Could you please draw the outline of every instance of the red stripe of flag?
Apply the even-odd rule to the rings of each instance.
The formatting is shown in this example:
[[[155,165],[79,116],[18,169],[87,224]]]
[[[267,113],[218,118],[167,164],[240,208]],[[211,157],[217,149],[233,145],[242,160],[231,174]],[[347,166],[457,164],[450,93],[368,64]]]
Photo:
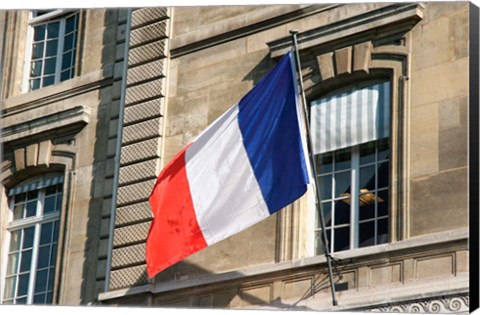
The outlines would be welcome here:
[[[149,232],[146,244],[147,272],[150,278],[171,265],[200,250],[208,246],[206,243],[197,221],[195,211],[193,205],[186,171],[185,158],[187,147],[178,153],[159,175],[149,200],[154,217]]]

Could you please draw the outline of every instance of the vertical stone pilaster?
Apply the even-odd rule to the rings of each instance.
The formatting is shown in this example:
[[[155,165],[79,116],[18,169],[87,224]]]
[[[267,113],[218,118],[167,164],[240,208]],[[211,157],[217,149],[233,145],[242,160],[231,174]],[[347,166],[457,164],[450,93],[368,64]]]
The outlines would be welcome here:
[[[143,8],[132,11],[128,54],[124,112],[122,124],[121,154],[116,205],[116,210],[109,289],[112,290],[146,284],[149,280],[146,274],[145,243],[152,216],[148,203],[148,199],[160,169],[160,156],[163,131],[166,88],[166,73],[168,65],[167,52],[168,46],[169,12],[168,8]]]

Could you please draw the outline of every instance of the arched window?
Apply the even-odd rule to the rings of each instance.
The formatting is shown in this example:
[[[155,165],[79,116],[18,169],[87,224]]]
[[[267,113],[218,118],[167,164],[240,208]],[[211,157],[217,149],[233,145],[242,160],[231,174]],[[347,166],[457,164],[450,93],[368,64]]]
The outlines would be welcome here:
[[[331,252],[335,252],[385,243],[389,241],[390,150],[390,81],[369,81],[337,91],[312,102],[310,107],[311,115],[311,132],[321,191],[321,201],[325,219],[325,225]],[[323,253],[319,216],[317,212],[315,231],[315,254]]]
[[[52,304],[53,289],[57,252],[60,213],[62,208],[63,190],[63,175],[48,175],[19,185],[9,190],[9,218],[7,229],[9,236],[8,248],[5,249],[7,260],[2,300],[2,304]]]

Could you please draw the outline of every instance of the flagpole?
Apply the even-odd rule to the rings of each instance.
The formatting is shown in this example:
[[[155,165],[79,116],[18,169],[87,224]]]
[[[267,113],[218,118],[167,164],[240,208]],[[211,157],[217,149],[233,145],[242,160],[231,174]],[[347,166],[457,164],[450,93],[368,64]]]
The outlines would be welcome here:
[[[314,174],[316,191],[316,205],[320,215],[320,220],[322,231],[322,238],[325,249],[325,254],[327,261],[330,283],[332,298],[332,303],[335,307],[337,305],[336,294],[334,284],[330,251],[325,226],[323,208],[321,204],[321,198],[319,182],[317,175],[316,164],[313,157],[312,150],[312,144],[310,134],[310,121],[308,113],[305,93],[304,89],[303,78],[301,72],[301,66],[298,49],[297,36],[298,30],[289,30],[292,37],[296,59],[296,65],[299,76],[300,85],[303,107],[304,116],[307,124],[306,129],[307,144],[310,164]]]

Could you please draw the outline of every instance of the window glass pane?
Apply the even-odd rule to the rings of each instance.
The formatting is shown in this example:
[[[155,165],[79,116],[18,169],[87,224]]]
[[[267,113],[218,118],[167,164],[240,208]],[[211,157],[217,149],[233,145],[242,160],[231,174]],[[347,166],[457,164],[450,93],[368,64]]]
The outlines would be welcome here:
[[[76,15],[67,18],[66,22],[65,33],[67,34],[75,30],[75,25]]]
[[[360,223],[359,226],[359,247],[363,247],[373,245],[375,245],[375,236],[374,238],[375,232],[375,221],[368,221],[370,222]]]
[[[23,212],[25,204],[23,202],[22,204],[18,204],[14,206],[14,212],[13,219],[15,220],[22,219],[23,217]]]
[[[320,231],[316,231],[315,234],[315,252],[318,256],[318,254],[323,254],[324,252],[324,248],[322,238],[322,232]]]
[[[50,268],[49,270],[48,283],[47,290],[51,290],[53,289],[53,285],[55,272],[55,268]]]
[[[336,171],[350,168],[351,160],[351,155],[350,148],[345,149],[339,150],[335,152],[335,169]]]
[[[318,170],[320,173],[320,174],[328,172],[332,172],[332,166],[333,158],[332,153],[328,153],[324,154],[318,155],[316,157],[317,160]]]
[[[361,166],[363,164],[370,163],[375,161],[375,150],[376,142],[374,141],[370,142],[360,145],[360,162]]]
[[[332,221],[331,206],[331,202],[326,202],[322,203],[322,209],[324,216],[325,219],[324,220],[325,226],[327,227],[331,226]],[[317,214],[317,223],[316,227],[321,229],[320,215],[321,214]]]
[[[382,188],[390,186],[389,185],[389,162],[384,162],[380,164],[378,168],[378,188]]]
[[[34,201],[28,202],[26,208],[26,217],[28,217],[35,216],[36,214],[37,205],[37,201],[35,199]]]
[[[346,195],[350,193],[350,188],[351,180],[350,176],[351,172],[347,170],[347,172],[336,173],[335,176],[335,197],[348,196]]]
[[[60,195],[57,195],[57,200],[55,209],[56,211],[60,211],[62,204],[62,199],[63,195],[62,194],[58,194]]]
[[[30,76],[32,77],[36,77],[41,75],[42,65],[43,64],[42,60],[38,60],[40,61],[35,61],[31,63],[31,69]]]
[[[21,257],[20,272],[22,272],[29,271],[31,267],[32,255],[32,250],[21,251]]]
[[[26,274],[21,275],[20,274],[18,282],[19,280],[17,291],[17,296],[19,296],[26,295],[28,292],[29,281],[30,273],[26,273]]]
[[[37,267],[39,269],[44,268],[49,266],[50,250],[50,246],[48,245],[44,246],[42,246],[40,247],[38,252]]]
[[[55,221],[54,224],[54,228],[53,241],[56,242],[58,238],[58,237],[59,221]]]
[[[54,84],[54,76],[47,76],[49,77],[45,77],[43,81],[43,85],[44,87],[49,86]]]
[[[334,224],[337,225],[344,224],[348,224],[350,221],[350,199],[345,200],[335,201],[335,219]]]
[[[46,56],[48,57],[52,56],[56,56],[57,55],[58,41],[59,40],[51,40],[47,42]]]
[[[21,202],[25,201],[26,195],[25,193],[22,193],[15,196],[15,203]]]
[[[58,38],[59,34],[59,28],[60,24],[59,22],[55,22],[53,23],[49,23],[47,26],[47,38],[49,39]]]
[[[74,35],[73,33],[66,36],[65,35],[63,51],[64,52],[71,50],[73,47]]]
[[[20,249],[20,242],[21,230],[19,230],[11,232],[10,237],[10,246],[9,250],[12,251],[16,251]]]
[[[33,245],[34,229],[36,228],[32,227],[28,227],[30,228],[26,228],[22,231],[24,231],[23,236],[23,244],[22,248],[24,249],[32,247]]]
[[[43,293],[41,294],[35,294],[33,300],[33,304],[45,304],[45,299],[46,295]]]
[[[375,188],[375,165],[369,165],[371,166],[361,167],[360,169],[359,182],[359,186],[360,192],[364,192],[374,190]]]
[[[30,80],[30,90],[32,91],[40,88],[40,79],[36,79],[34,80]]]
[[[343,228],[338,228],[334,229],[334,251],[336,252],[349,249],[350,231],[350,227],[341,227]]]
[[[32,53],[32,59],[36,59],[44,57],[43,56],[44,46],[44,42],[41,42],[33,44]]]
[[[39,25],[35,27],[34,28],[34,41],[39,41],[44,39],[45,37],[45,25]]]
[[[47,213],[53,212],[55,209],[55,204],[56,196],[51,196],[46,198],[45,197],[44,208],[43,212],[46,214]]]
[[[389,190],[382,190],[377,193],[378,210],[378,214],[377,214],[379,217],[388,215],[389,201]]]
[[[49,74],[53,74],[55,73],[56,63],[56,58],[45,59],[45,65],[43,73],[46,75]]]
[[[323,235],[322,231],[316,231],[315,236],[315,252],[317,255],[326,253],[325,252],[325,248],[323,240]],[[326,232],[328,244],[331,244],[331,229],[326,229]]]
[[[62,82],[66,80],[70,79],[70,71],[69,69],[61,72],[60,81]]]
[[[377,230],[378,228],[378,233],[377,244],[381,244],[389,242],[388,241],[388,233],[389,229],[388,224],[388,219],[381,219],[383,220],[378,220],[377,224],[378,224]]]
[[[17,273],[19,258],[20,253],[18,252],[7,255],[9,256],[8,257],[7,274],[7,275],[11,275]]]
[[[50,293],[47,293],[46,302],[46,304],[51,304],[53,299],[53,295],[50,291]]]
[[[389,159],[390,154],[389,153],[389,138],[387,138],[378,141],[378,160],[380,161],[385,159]]]
[[[51,243],[51,239],[53,224],[51,221],[50,223],[46,223],[42,224],[41,231],[40,241],[40,245]]]
[[[319,182],[321,193],[321,198],[322,200],[331,199],[332,197],[332,176],[330,175],[323,175],[325,176],[320,176],[320,180]]]
[[[34,288],[35,293],[47,291],[46,290],[47,285],[48,269],[45,270],[39,271],[38,270],[36,274],[35,285],[35,290]]]
[[[15,287],[17,278],[14,276],[15,277],[10,277],[6,278],[5,282],[5,286],[4,297],[5,299],[12,298],[13,298],[14,294]]]
[[[30,200],[37,199],[38,197],[38,190],[32,190],[34,191],[29,191],[27,194],[27,199]]]
[[[360,195],[359,210],[359,219],[362,220],[370,219],[375,217],[375,197],[373,193],[368,193],[370,194],[364,195],[366,194]]]
[[[62,70],[66,69],[70,67],[71,67],[72,63],[71,61],[72,57],[72,52],[68,52],[68,53],[63,54],[62,65]]]
[[[23,298],[19,298],[15,300],[15,303],[18,304],[26,304],[27,302],[27,298],[25,297]]]
[[[51,246],[53,247],[52,248],[50,256],[50,265],[54,265],[56,260],[57,249],[57,245],[55,244]]]
[[[56,194],[57,190],[56,187],[58,186],[50,186],[45,189],[45,195],[48,196],[55,194]]]

